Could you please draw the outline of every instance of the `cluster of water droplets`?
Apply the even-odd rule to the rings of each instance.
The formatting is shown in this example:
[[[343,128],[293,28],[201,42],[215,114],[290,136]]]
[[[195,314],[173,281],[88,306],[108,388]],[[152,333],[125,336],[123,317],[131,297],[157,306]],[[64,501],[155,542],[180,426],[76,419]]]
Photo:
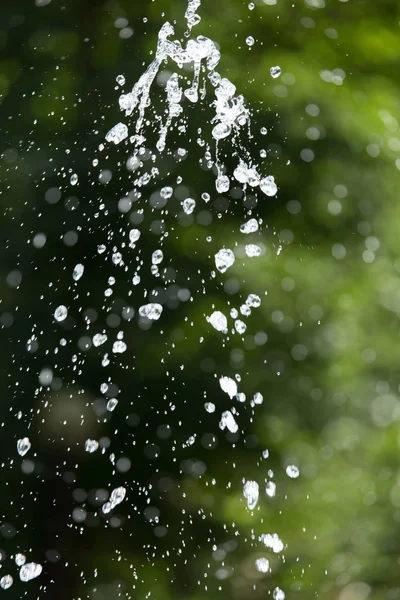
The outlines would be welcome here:
[[[244,192],[261,193],[264,202],[274,197],[278,190],[273,174],[261,173],[260,167],[253,161],[247,148],[241,141],[241,133],[250,131],[251,113],[242,95],[236,93],[235,85],[216,71],[221,55],[215,43],[205,36],[190,37],[192,28],[201,21],[197,13],[201,0],[189,0],[185,17],[187,24],[186,43],[172,38],[175,34],[174,27],[168,22],[161,27],[154,59],[130,91],[120,95],[119,104],[127,123],[119,122],[104,136],[109,145],[129,144],[131,154],[126,164],[132,175],[137,198],[142,197],[142,191],[159,173],[156,163],[158,157],[168,150],[168,136],[175,124],[181,133],[185,133],[184,102],[204,102],[214,111],[209,127],[214,146],[213,150],[199,137],[199,146],[206,146],[205,159],[214,164],[216,170],[215,189],[218,194],[228,193],[233,183],[239,184]],[[250,398],[240,389],[241,379],[237,373],[234,377],[222,374],[218,378],[221,392],[229,397],[231,407],[219,413],[218,427],[233,434],[243,433],[245,426],[242,422],[239,407],[247,402],[253,410],[263,403],[263,395],[259,390]],[[222,339],[232,335],[243,335],[248,329],[247,318],[263,304],[259,294],[251,293],[241,306],[227,308],[225,312],[212,306],[204,318],[212,330],[222,335]],[[158,133],[151,170],[142,172],[143,158],[147,151],[147,111],[152,110],[151,94],[153,85],[160,71],[167,64],[176,69],[169,76],[165,84],[165,98],[167,110],[160,115],[152,114],[151,123],[157,123]],[[213,278],[223,274],[235,267],[236,255],[234,246],[227,248],[222,243],[220,249],[210,257],[209,268]],[[92,335],[91,342],[96,349],[110,343],[112,355],[121,355],[130,350],[121,330],[113,341],[105,330]],[[134,307],[137,315],[152,325],[163,318],[164,305],[154,299]],[[244,478],[242,492],[248,511],[255,512],[262,498],[259,481]],[[165,235],[151,253],[149,268],[154,277],[160,277],[160,269],[166,261]],[[127,490],[124,485],[113,490],[100,509],[106,516],[125,500]],[[285,548],[277,533],[264,533],[258,538],[261,545],[277,554]],[[247,236],[262,230],[262,221],[248,213],[237,234]],[[24,562],[20,565],[20,580],[26,582],[39,576],[42,571],[41,564]],[[140,245],[142,232],[138,227],[127,230],[128,248],[133,251]],[[70,307],[60,303],[52,313],[55,322],[60,325],[69,318]],[[195,212],[198,201],[190,196],[180,201],[183,213],[188,216]],[[262,256],[262,246],[254,243],[245,244],[245,254],[249,259]],[[83,448],[88,455],[94,454],[101,448],[98,439],[86,438]],[[32,448],[28,436],[17,440],[17,452],[22,458]],[[84,263],[76,263],[72,273],[72,280],[77,286],[84,277],[85,269]],[[112,263],[116,268],[124,266],[124,254],[119,248],[112,248]],[[258,572],[265,574],[270,571],[270,560],[262,556],[254,562]],[[230,176],[223,157],[232,156],[233,147],[238,161]],[[165,202],[173,196],[173,187],[163,185],[158,196]],[[265,498],[275,497],[276,485],[271,479],[265,486]],[[119,401],[115,396],[107,399],[106,410],[111,413],[118,408]],[[215,413],[219,402],[217,397],[214,402],[206,401],[204,407],[207,414]],[[192,66],[193,74],[191,85],[186,85],[186,77],[180,73],[187,66]],[[14,583],[11,574],[0,579],[0,587],[7,589]],[[105,297],[111,297],[116,279],[109,276]],[[300,474],[296,466],[287,467],[287,476],[294,479]],[[141,278],[138,269],[132,276],[132,286],[140,286]],[[276,587],[273,593],[274,600],[283,600],[286,594]],[[111,360],[106,352],[102,357],[101,365],[106,368]],[[197,439],[195,434],[183,444],[184,448],[192,446]],[[280,75],[280,67],[271,67],[271,75],[274,79]],[[206,86],[211,84],[213,91],[212,101],[208,101]],[[99,255],[105,254],[107,249],[104,243],[96,247]],[[212,198],[207,191],[201,197],[206,204]],[[121,75],[116,79],[119,85],[126,85],[125,77]],[[70,182],[72,186],[78,185],[78,176],[72,175]],[[108,384],[101,384],[100,389],[103,394],[107,394]],[[179,148],[178,155],[185,156],[185,149]],[[110,453],[110,463],[114,462],[115,456]]]

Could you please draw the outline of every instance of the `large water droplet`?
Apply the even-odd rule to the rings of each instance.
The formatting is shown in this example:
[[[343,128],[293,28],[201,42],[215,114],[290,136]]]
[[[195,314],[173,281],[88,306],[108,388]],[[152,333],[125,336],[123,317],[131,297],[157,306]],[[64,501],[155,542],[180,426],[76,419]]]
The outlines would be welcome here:
[[[267,573],[269,570],[269,561],[267,558],[263,557],[261,558],[256,559],[255,564],[257,570],[262,573]]]
[[[27,563],[21,567],[19,574],[21,582],[27,582],[37,577],[41,574],[42,570],[42,565],[34,562],[30,562],[32,563]]]
[[[212,133],[213,138],[217,140],[223,139],[227,137],[231,134],[232,129],[230,125],[222,122],[218,124],[213,128]]]
[[[191,198],[186,198],[182,203],[183,209],[186,214],[192,214],[195,208],[196,204],[195,200]]]
[[[85,451],[89,453],[93,453],[94,452],[98,449],[99,445],[98,441],[97,440],[87,439],[85,442]]]
[[[65,305],[60,305],[60,307],[59,305],[55,311],[54,316],[54,318],[57,320],[55,321],[61,322],[65,320],[67,318],[68,314],[68,310]]]
[[[80,263],[79,263],[74,267],[73,274],[73,279],[76,281],[78,281],[82,276],[84,272],[84,265]]]
[[[207,317],[207,321],[218,331],[226,333],[227,331],[227,319],[225,315],[221,312],[219,311],[214,311],[210,317]]]
[[[106,135],[106,139],[108,142],[112,142],[117,145],[118,144],[122,141],[128,137],[128,128],[125,124],[121,123],[119,123],[113,127]]]
[[[286,469],[286,474],[291,478],[298,478],[300,473],[298,467],[294,465],[288,465]]]
[[[231,412],[229,411],[224,411],[221,416],[221,421],[220,419],[219,426],[222,431],[226,428],[232,433],[236,433],[238,430],[238,426]]]
[[[95,334],[93,337],[93,344],[96,348],[97,347],[105,343],[107,340],[108,339],[106,334]]]
[[[0,578],[0,588],[4,589],[5,590],[9,589],[12,586],[13,582],[13,577],[10,575],[6,575]]]
[[[217,269],[223,274],[228,268],[232,266],[235,261],[235,256],[232,250],[228,249],[221,249],[215,256],[215,264]]]
[[[255,233],[258,229],[258,223],[256,219],[253,218],[248,221],[240,226],[240,232],[246,234]]]
[[[17,442],[17,450],[19,455],[23,457],[24,456],[25,456],[30,449],[31,447],[31,443],[28,437],[24,437],[26,438],[19,439]]]
[[[253,510],[257,504],[259,497],[259,486],[257,482],[250,480],[245,482],[243,489],[243,494],[247,501],[247,505],[250,510]]]
[[[141,306],[139,309],[139,314],[140,316],[145,317],[151,320],[158,320],[160,317],[162,313],[163,309],[162,305],[161,305],[157,303],[149,303],[149,304]]]
[[[237,385],[235,381],[231,378],[226,376],[222,376],[219,381],[221,389],[230,396],[231,399],[235,397],[237,392]]]
[[[270,197],[274,196],[277,192],[277,187],[275,183],[274,178],[273,176],[267,176],[260,181],[260,188],[263,193]]]

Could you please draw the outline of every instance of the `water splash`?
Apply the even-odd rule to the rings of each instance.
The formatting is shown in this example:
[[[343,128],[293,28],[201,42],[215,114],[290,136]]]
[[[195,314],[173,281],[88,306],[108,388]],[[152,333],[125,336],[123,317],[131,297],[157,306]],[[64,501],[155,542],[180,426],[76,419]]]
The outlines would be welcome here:
[[[175,34],[174,27],[168,22],[161,27],[154,59],[130,91],[119,96],[119,105],[125,116],[126,123],[119,122],[106,133],[105,141],[112,146],[129,147],[131,154],[125,165],[132,177],[134,191],[128,191],[137,200],[144,197],[143,190],[160,175],[156,160],[169,152],[168,137],[175,127],[181,134],[186,132],[185,102],[202,103],[212,110],[212,116],[207,125],[214,150],[199,137],[199,146],[206,145],[205,159],[216,168],[215,189],[220,194],[226,194],[233,184],[239,183],[243,192],[262,193],[265,201],[276,195],[278,189],[272,174],[263,174],[251,156],[248,146],[240,140],[243,131],[251,141],[251,111],[242,95],[236,93],[236,86],[216,71],[221,55],[214,41],[202,35],[187,40],[186,46],[179,40],[172,39]],[[204,401],[204,409],[209,416],[218,411],[220,418],[217,427],[232,434],[243,435],[246,426],[240,408],[248,403],[252,411],[264,402],[261,392],[256,392],[252,397],[237,389],[241,379],[236,373],[235,378],[226,375],[219,377],[219,387],[215,402]],[[217,332],[224,343],[229,335],[244,335],[250,326],[237,316],[249,317],[252,310],[261,306],[261,297],[252,293],[240,307],[227,309],[226,314],[210,305],[204,315],[205,322]],[[209,259],[210,279],[216,278],[237,266],[236,243],[230,248],[223,247]],[[139,248],[145,239],[139,228],[128,228],[126,233],[129,241],[124,248],[112,247],[111,260],[113,267],[127,271],[124,252]],[[267,498],[275,497],[276,485],[271,481],[266,483],[265,498],[260,497],[259,483],[247,478],[243,483],[243,493],[248,509],[252,511]],[[122,360],[121,355],[130,351],[121,331],[115,336],[102,331],[93,335],[91,341],[96,350],[109,343],[112,353]],[[173,71],[165,83],[165,100],[168,109],[158,114],[151,98],[153,86],[161,70],[172,63]],[[134,309],[147,326],[164,319],[164,302],[153,301],[149,299]],[[164,234],[155,248],[150,250],[149,266],[154,277],[160,277],[160,265],[168,262],[167,252],[161,246],[168,236]],[[125,500],[127,489],[125,485],[114,488],[107,501],[100,505],[102,514],[106,516]],[[186,38],[190,38],[192,29],[201,21],[197,11],[201,4],[200,0],[189,0],[185,17],[187,24]],[[262,227],[262,221],[247,213],[244,217],[245,221],[237,233],[248,235],[258,232]],[[43,569],[39,563],[21,564],[20,580],[26,582],[39,576]],[[276,553],[283,550],[283,543],[277,534],[262,534],[257,540]],[[95,439],[85,438],[81,445],[87,454],[105,453],[107,447]],[[190,197],[180,199],[184,215],[191,217],[200,202]],[[150,151],[152,167],[147,170],[142,158],[150,153],[148,139],[155,127],[158,135],[154,151]],[[60,304],[53,313],[55,321],[60,324],[70,319],[68,306]],[[246,258],[256,258],[262,255],[262,247],[253,243],[244,245]],[[84,263],[77,263],[72,272],[73,286],[79,285],[84,273]],[[158,195],[164,203],[174,196],[174,188],[163,184]],[[120,409],[120,402],[114,395],[104,404],[108,414]],[[261,574],[270,571],[269,559],[265,557],[256,560],[256,568]],[[29,438],[18,440],[18,453],[23,457],[30,448]],[[193,69],[192,83],[187,87],[186,75],[181,73],[186,66]],[[116,278],[109,277],[105,298],[111,297]],[[195,434],[185,440],[181,448],[189,448],[197,444]],[[226,166],[226,158],[236,156],[236,165],[231,174]],[[139,267],[130,277],[134,286],[140,286]],[[4,576],[0,583],[4,590],[12,584],[12,576]],[[107,244],[99,244],[97,254],[108,257]],[[101,385],[100,390],[105,396],[113,384],[109,381]],[[111,362],[106,352],[101,358],[101,367],[107,367]],[[276,587],[273,593],[276,600],[284,598],[283,591]],[[78,185],[78,174],[72,174],[70,180],[72,186]],[[286,473],[292,478],[297,477],[295,469],[292,465]],[[212,100],[207,97],[207,84],[213,87]],[[232,404],[229,410],[220,409],[222,401]],[[201,199],[207,203],[212,196],[204,191]],[[110,464],[115,465],[115,453],[108,453]],[[118,85],[125,85],[125,77],[117,76]],[[185,149],[179,148],[178,155],[185,156]],[[165,400],[169,399],[172,413],[174,406],[166,393]],[[234,321],[228,326],[228,314]],[[148,208],[145,202],[141,214]],[[151,295],[144,290],[144,297]]]

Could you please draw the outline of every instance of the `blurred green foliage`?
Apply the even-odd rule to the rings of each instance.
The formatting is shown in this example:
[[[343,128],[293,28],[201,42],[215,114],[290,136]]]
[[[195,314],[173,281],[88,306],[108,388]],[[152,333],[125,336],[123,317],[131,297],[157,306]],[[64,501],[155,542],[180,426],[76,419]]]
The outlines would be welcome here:
[[[130,144],[98,151],[107,131],[119,120],[117,74],[124,74],[128,91],[151,60],[159,28],[165,20],[175,21],[178,37],[184,33],[185,1],[15,0],[0,7],[1,187],[1,419],[2,480],[0,540],[4,562],[0,575],[11,573],[16,580],[7,597],[107,600],[119,598],[202,600],[217,597],[241,600],[266,598],[277,585],[292,599],[393,600],[400,598],[400,480],[399,457],[400,431],[400,269],[398,187],[400,165],[399,4],[396,0],[263,0],[250,10],[247,2],[202,0],[201,22],[192,33],[210,36],[222,49],[219,72],[233,81],[252,109],[252,137],[246,145],[279,185],[277,198],[253,198],[254,213],[263,219],[264,231],[246,237],[246,242],[263,244],[263,257],[250,259],[243,253],[226,275],[210,279],[215,251],[242,243],[238,230],[248,211],[239,192],[221,199],[214,192],[214,173],[198,166],[203,152],[195,143],[199,126],[209,139],[209,110],[186,106],[189,122],[186,140],[174,134],[168,141],[175,148],[184,143],[190,154],[184,164],[167,155],[159,164],[160,178],[126,214],[118,209],[118,201],[132,190],[134,177],[125,169]],[[140,219],[138,210],[161,185],[176,186],[164,219],[173,230],[164,249],[171,272],[157,283],[168,308],[158,324],[145,331],[125,311],[143,304],[143,291],[156,285],[147,268],[137,289],[131,284],[136,258],[124,255],[127,271],[112,264],[109,252]],[[219,417],[232,403],[222,396],[216,376],[240,374],[247,398],[261,390],[265,402],[253,411],[248,402],[238,407],[243,433],[237,436],[219,431]],[[231,336],[225,344],[204,318],[213,311],[240,307],[250,293],[260,294],[263,303],[247,320],[247,334]],[[103,370],[100,351],[86,341],[104,329],[124,332],[129,351]],[[129,495],[113,522],[100,517],[95,490],[111,489],[125,484]],[[10,556],[20,551],[44,565],[44,575],[27,585],[19,582]],[[141,245],[145,265],[157,244],[160,218],[153,212],[143,217]],[[109,377],[120,389],[119,405],[112,415],[106,412],[99,385]],[[261,501],[252,515],[242,495],[242,477],[260,482]],[[275,554],[257,542],[260,534],[277,532],[285,544],[284,552]],[[182,217],[180,199],[187,192],[199,202],[192,218]],[[105,452],[87,456],[83,445],[86,438],[102,439]],[[33,445],[25,461],[16,455],[16,441],[27,434]],[[51,317],[59,303],[71,307],[66,323],[57,327]],[[253,562],[262,555],[270,559],[271,573],[258,573]],[[85,274],[79,284],[72,284],[72,271],[76,263],[85,263]],[[38,377],[44,368],[53,369],[53,384],[39,386]],[[110,462],[109,452],[131,461],[127,472]],[[94,158],[113,175],[107,184],[99,180]],[[116,277],[113,297],[106,305],[103,294],[110,276]],[[265,496],[265,481],[272,478],[278,487],[275,498]],[[301,477],[291,480],[284,471],[287,465],[298,464]],[[273,64],[282,67],[282,77],[273,80],[268,72]],[[179,300],[178,289],[189,289],[194,300]],[[218,405],[214,415],[204,411],[205,399]],[[208,190],[211,203],[203,207],[199,196]],[[98,244],[107,244],[106,259],[96,251]],[[79,174],[78,186],[70,186],[71,173]],[[252,47],[245,45],[248,34],[256,40]]]

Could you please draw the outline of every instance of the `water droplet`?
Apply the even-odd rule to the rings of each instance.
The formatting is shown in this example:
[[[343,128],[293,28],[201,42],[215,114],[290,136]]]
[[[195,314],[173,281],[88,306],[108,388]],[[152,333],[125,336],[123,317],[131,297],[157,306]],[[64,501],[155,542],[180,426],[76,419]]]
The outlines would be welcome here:
[[[74,267],[73,274],[73,279],[76,281],[78,281],[82,276],[84,272],[84,265],[80,263],[79,263]]]
[[[276,494],[276,485],[274,482],[270,481],[268,481],[266,485],[266,494],[270,497],[274,497]]]
[[[236,433],[238,430],[238,426],[231,412],[229,411],[224,411],[221,416],[221,421],[220,419],[219,426],[222,431],[226,428],[232,433]]]
[[[0,588],[4,589],[5,590],[9,589],[12,586],[13,582],[13,577],[10,575],[6,575],[0,578]]]
[[[253,396],[253,400],[255,404],[259,405],[263,403],[263,397],[261,393],[259,392],[258,392]]]
[[[254,294],[250,294],[246,300],[246,305],[252,307],[259,307],[261,304],[261,299],[258,295]]]
[[[155,265],[160,264],[162,261],[164,257],[162,250],[158,249],[159,250],[154,251],[152,255],[152,264]]]
[[[129,233],[129,239],[132,244],[136,242],[140,238],[141,234],[141,232],[137,229],[131,229]]]
[[[121,86],[123,86],[124,85],[126,81],[124,75],[121,74],[116,77],[116,79],[117,83]]]
[[[232,130],[231,126],[227,123],[221,122],[223,123],[219,123],[213,128],[212,133],[213,138],[216,140],[224,139],[230,135]]]
[[[253,10],[255,8],[255,4],[252,2],[251,1],[248,5],[248,9],[251,10]]]
[[[110,513],[109,512],[123,501],[126,495],[126,488],[122,487],[118,487],[112,491],[109,501],[104,504],[102,508],[104,514]]]
[[[210,402],[206,402],[204,406],[205,406],[205,410],[209,413],[214,413],[215,411],[215,404],[214,404]]]
[[[235,257],[233,251],[229,249],[221,249],[215,256],[215,264],[217,269],[223,274],[228,268],[232,266],[235,261]]]
[[[118,404],[118,400],[116,398],[112,398],[108,400],[106,408],[110,412],[114,411],[114,410]]]
[[[278,78],[281,74],[281,68],[278,66],[274,66],[270,68],[270,74],[274,79]]]
[[[246,44],[251,47],[252,46],[254,45],[255,41],[253,37],[252,36],[248,36],[246,39]]]
[[[291,478],[298,478],[300,473],[298,467],[294,465],[288,465],[286,469],[286,474]]]
[[[18,553],[15,557],[15,564],[20,567],[24,565],[26,561],[26,557],[24,554]]]
[[[128,137],[128,129],[126,125],[122,123],[119,123],[113,127],[106,135],[106,139],[108,142],[112,142],[117,145],[118,144],[122,141]]]
[[[247,256],[250,257],[256,257],[261,255],[261,249],[258,245],[252,244],[250,244],[245,246],[245,251]]]
[[[93,337],[93,344],[96,348],[97,347],[105,343],[106,342],[108,338],[106,334],[95,334]]]
[[[89,453],[93,453],[94,452],[98,449],[99,445],[98,441],[97,440],[87,439],[85,442],[85,451]]]
[[[65,320],[67,318],[68,314],[68,310],[64,305],[60,305],[60,307],[59,305],[55,311],[54,316],[54,318],[57,320],[55,321],[61,322]]]
[[[274,196],[277,192],[277,187],[273,176],[267,176],[260,181],[260,188],[263,193],[270,197]]]
[[[113,353],[118,354],[123,353],[127,350],[127,346],[126,343],[121,340],[118,340],[114,342],[112,348]]]
[[[163,199],[168,199],[172,196],[173,192],[173,188],[169,186],[166,186],[161,189],[160,194]]]
[[[196,205],[196,204],[195,200],[191,198],[186,198],[182,203],[183,209],[186,214],[192,214]]]
[[[258,229],[258,223],[256,219],[253,218],[248,221],[240,226],[240,232],[246,234],[255,233]]]
[[[70,178],[70,184],[73,186],[77,185],[79,179],[77,174],[72,174]]]
[[[19,574],[21,582],[27,582],[37,577],[41,574],[42,570],[42,565],[32,562],[31,563],[27,563],[21,567]]]
[[[243,321],[238,319],[238,320],[235,321],[235,328],[238,333],[241,334],[245,333],[247,326]]]
[[[23,457],[24,456],[25,456],[30,449],[31,447],[31,443],[28,437],[24,437],[26,438],[19,439],[17,442],[17,450],[19,455]]]
[[[214,311],[210,317],[206,317],[206,320],[218,331],[226,333],[227,331],[227,319],[225,315],[221,312],[219,311]]]
[[[245,482],[243,489],[243,495],[247,501],[247,505],[250,510],[253,510],[257,504],[259,497],[259,486],[257,482],[250,480]]]
[[[273,599],[276,600],[285,600],[285,593],[278,587],[276,587],[273,592]]]
[[[264,557],[256,559],[255,564],[257,571],[258,571],[262,573],[267,573],[269,570],[269,561],[267,558]]]
[[[149,303],[149,304],[141,306],[139,309],[139,316],[147,318],[151,320],[158,320],[160,317],[162,313],[163,309],[162,305],[161,305],[157,303]]]
[[[230,186],[230,182],[229,177],[228,177],[224,175],[220,175],[216,180],[216,184],[215,182],[217,192],[220,193],[225,193],[229,191]]]
[[[276,533],[272,534],[263,534],[259,537],[259,541],[263,542],[266,547],[270,548],[274,551],[272,552],[278,553],[282,551],[284,547],[284,545],[282,541]]]
[[[240,306],[240,313],[245,316],[249,316],[251,313],[251,308],[246,304]]]
[[[226,376],[224,376],[219,379],[220,386],[222,390],[223,391],[229,395],[232,400],[236,395],[237,393],[237,385],[235,381],[231,378]]]

